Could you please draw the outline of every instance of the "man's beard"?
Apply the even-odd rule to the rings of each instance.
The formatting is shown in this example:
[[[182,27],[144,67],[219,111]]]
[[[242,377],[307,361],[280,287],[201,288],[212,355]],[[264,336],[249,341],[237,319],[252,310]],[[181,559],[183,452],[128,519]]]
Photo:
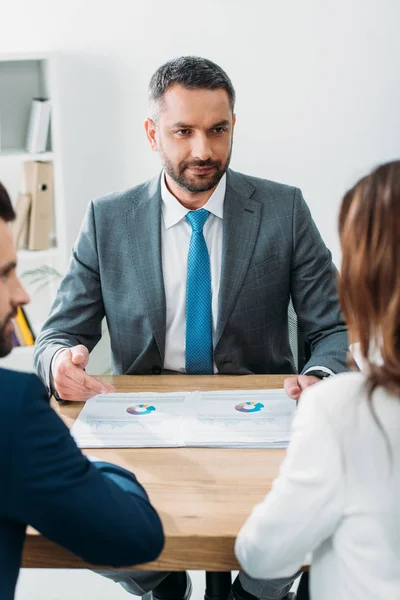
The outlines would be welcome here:
[[[205,160],[207,161],[196,160],[180,163],[176,168],[170,161],[161,148],[160,154],[164,170],[171,178],[174,182],[182,188],[192,193],[199,193],[208,191],[216,187],[228,168],[230,163],[232,150],[232,145],[227,159],[224,164],[220,161]],[[191,176],[186,173],[189,168],[199,168],[202,167],[214,167],[213,171],[208,175],[201,177]]]
[[[15,317],[17,315],[13,312],[12,314],[8,316],[4,322],[0,324],[0,357],[4,357],[8,355],[11,351],[13,347],[13,337],[11,333],[6,331],[10,319]]]

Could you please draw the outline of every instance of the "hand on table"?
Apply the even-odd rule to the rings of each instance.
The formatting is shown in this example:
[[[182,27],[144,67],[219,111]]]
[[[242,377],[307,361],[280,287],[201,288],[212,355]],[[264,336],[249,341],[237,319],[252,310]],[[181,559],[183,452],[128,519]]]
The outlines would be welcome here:
[[[289,377],[284,380],[284,387],[285,391],[290,398],[297,401],[300,397],[302,392],[308,387],[320,381],[318,377],[314,376],[302,375],[296,375]]]
[[[80,401],[84,401],[98,394],[105,393],[115,392],[115,388],[109,384],[99,382],[93,377],[87,374],[84,370],[88,362],[89,356],[89,351],[84,345],[78,345],[72,348],[62,350],[55,358],[51,367],[54,385],[57,393],[63,400]]]

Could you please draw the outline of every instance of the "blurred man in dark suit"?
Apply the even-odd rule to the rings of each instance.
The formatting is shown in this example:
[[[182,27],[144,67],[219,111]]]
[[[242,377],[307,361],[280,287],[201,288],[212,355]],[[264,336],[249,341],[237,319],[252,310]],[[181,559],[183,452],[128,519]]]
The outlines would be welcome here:
[[[47,392],[38,377],[0,368],[0,479],[1,483],[0,506],[0,600],[13,600],[21,559],[26,527],[28,523],[44,535],[82,557],[86,561],[99,565],[127,566],[154,560],[162,550],[164,540],[161,522],[145,491],[132,474],[121,468],[105,462],[91,462],[80,453],[67,428],[50,406]],[[13,318],[19,306],[26,304],[30,300],[16,275],[17,258],[8,224],[16,217],[5,188],[0,184],[0,356],[5,357],[12,349]]]

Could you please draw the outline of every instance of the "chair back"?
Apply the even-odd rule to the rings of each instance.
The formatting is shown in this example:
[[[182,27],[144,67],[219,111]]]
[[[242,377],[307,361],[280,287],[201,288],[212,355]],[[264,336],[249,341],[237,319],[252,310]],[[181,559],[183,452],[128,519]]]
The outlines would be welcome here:
[[[298,320],[291,298],[290,300],[288,310],[288,324],[289,342],[297,371],[300,373],[310,356],[310,347],[298,326]]]

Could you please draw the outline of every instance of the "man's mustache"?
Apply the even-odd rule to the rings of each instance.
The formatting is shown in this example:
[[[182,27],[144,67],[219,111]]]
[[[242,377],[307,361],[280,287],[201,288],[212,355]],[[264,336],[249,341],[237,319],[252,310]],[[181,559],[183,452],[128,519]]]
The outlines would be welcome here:
[[[199,161],[194,161],[186,163],[183,164],[183,168],[195,168],[214,167],[220,167],[221,163],[220,161],[215,162],[209,160],[203,161],[197,160]]]

